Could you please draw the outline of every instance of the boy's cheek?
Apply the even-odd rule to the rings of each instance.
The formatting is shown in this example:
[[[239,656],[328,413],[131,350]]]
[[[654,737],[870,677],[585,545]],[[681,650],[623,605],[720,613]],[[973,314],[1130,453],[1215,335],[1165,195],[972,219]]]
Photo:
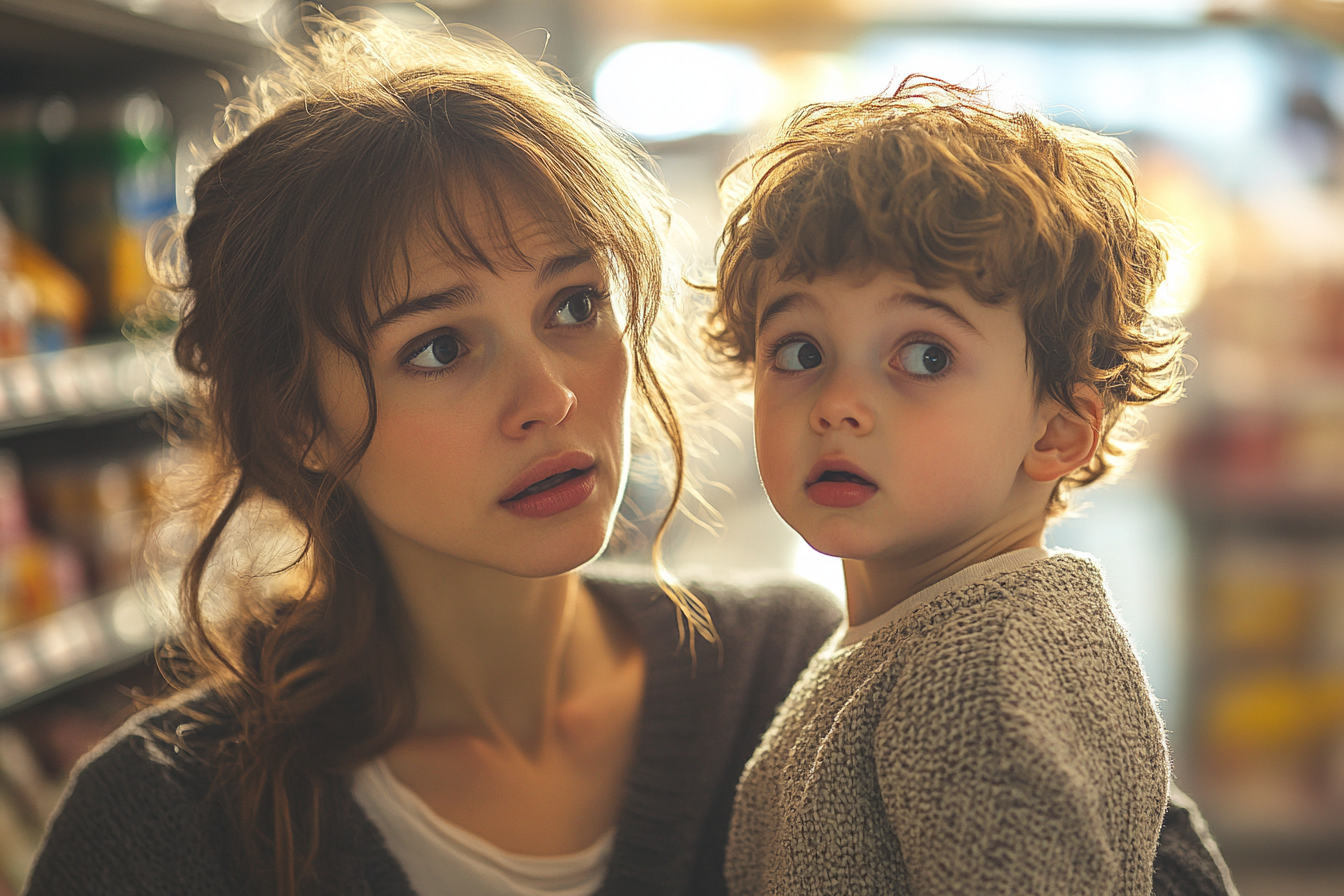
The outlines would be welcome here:
[[[785,506],[789,498],[802,495],[802,479],[807,469],[800,470],[800,465],[806,466],[799,456],[799,435],[778,427],[763,426],[759,420],[756,429],[756,449],[758,470],[768,496],[781,515],[785,515]]]

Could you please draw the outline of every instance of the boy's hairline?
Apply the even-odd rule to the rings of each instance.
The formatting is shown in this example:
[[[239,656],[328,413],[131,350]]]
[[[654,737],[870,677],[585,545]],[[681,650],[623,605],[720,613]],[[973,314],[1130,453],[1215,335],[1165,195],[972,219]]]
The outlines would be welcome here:
[[[771,278],[758,292],[756,320],[754,326],[753,339],[758,340],[761,332],[770,319],[790,310],[800,302],[821,303],[813,295],[802,290],[793,290],[770,300],[762,311],[759,296],[771,283],[780,284],[788,281],[778,278]],[[924,291],[912,290],[903,290],[889,297],[886,301],[903,300],[943,313],[950,318],[955,325],[982,339],[987,338],[962,314],[951,304]],[[811,280],[823,276],[866,270],[874,273],[885,270],[918,282],[918,278],[914,271],[873,261],[842,265],[830,271],[820,271],[803,279]],[[1017,304],[1015,295],[1002,302],[993,303],[978,299],[962,287],[957,285],[973,302],[990,307],[1001,307]]]

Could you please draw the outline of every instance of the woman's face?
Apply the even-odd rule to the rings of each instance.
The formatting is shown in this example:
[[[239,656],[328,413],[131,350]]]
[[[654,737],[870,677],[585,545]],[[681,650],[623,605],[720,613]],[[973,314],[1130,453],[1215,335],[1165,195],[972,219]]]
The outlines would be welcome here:
[[[628,400],[630,359],[610,298],[607,278],[589,249],[572,244],[519,205],[512,204],[506,222],[523,259],[483,239],[497,272],[448,262],[427,238],[410,245],[408,288],[396,292],[408,300],[385,304],[375,322],[369,358],[379,404],[372,442],[348,480],[385,548],[431,552],[516,575],[545,576],[572,570],[600,554],[608,540],[623,493],[629,458]],[[359,437],[366,418],[366,401],[357,366],[332,347],[319,364],[319,391],[327,425],[318,449],[330,458]]]

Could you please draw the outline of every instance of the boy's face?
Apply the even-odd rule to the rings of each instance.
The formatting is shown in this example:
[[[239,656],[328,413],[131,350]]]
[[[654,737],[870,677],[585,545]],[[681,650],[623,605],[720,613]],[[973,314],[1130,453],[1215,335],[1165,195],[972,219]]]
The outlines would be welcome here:
[[[768,495],[780,515],[818,551],[850,559],[920,562],[978,543],[1034,513],[1041,487],[1022,471],[1022,462],[1039,436],[1038,407],[1019,311],[1012,302],[998,307],[981,304],[959,288],[926,289],[911,277],[884,267],[848,269],[808,281],[769,281],[759,297],[755,377],[755,428],[759,469]]]

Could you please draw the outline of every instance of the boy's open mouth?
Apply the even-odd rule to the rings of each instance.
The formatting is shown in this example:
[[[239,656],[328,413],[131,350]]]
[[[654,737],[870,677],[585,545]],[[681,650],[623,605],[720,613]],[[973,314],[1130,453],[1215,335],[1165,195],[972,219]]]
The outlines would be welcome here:
[[[859,467],[843,458],[830,458],[818,462],[810,472],[805,491],[811,502],[822,507],[843,509],[857,507],[865,503],[879,491],[878,486],[859,471]]]
[[[826,470],[820,474],[813,484],[817,482],[843,482],[860,484],[866,486],[876,488],[875,484],[861,476],[850,472],[838,470]]]

